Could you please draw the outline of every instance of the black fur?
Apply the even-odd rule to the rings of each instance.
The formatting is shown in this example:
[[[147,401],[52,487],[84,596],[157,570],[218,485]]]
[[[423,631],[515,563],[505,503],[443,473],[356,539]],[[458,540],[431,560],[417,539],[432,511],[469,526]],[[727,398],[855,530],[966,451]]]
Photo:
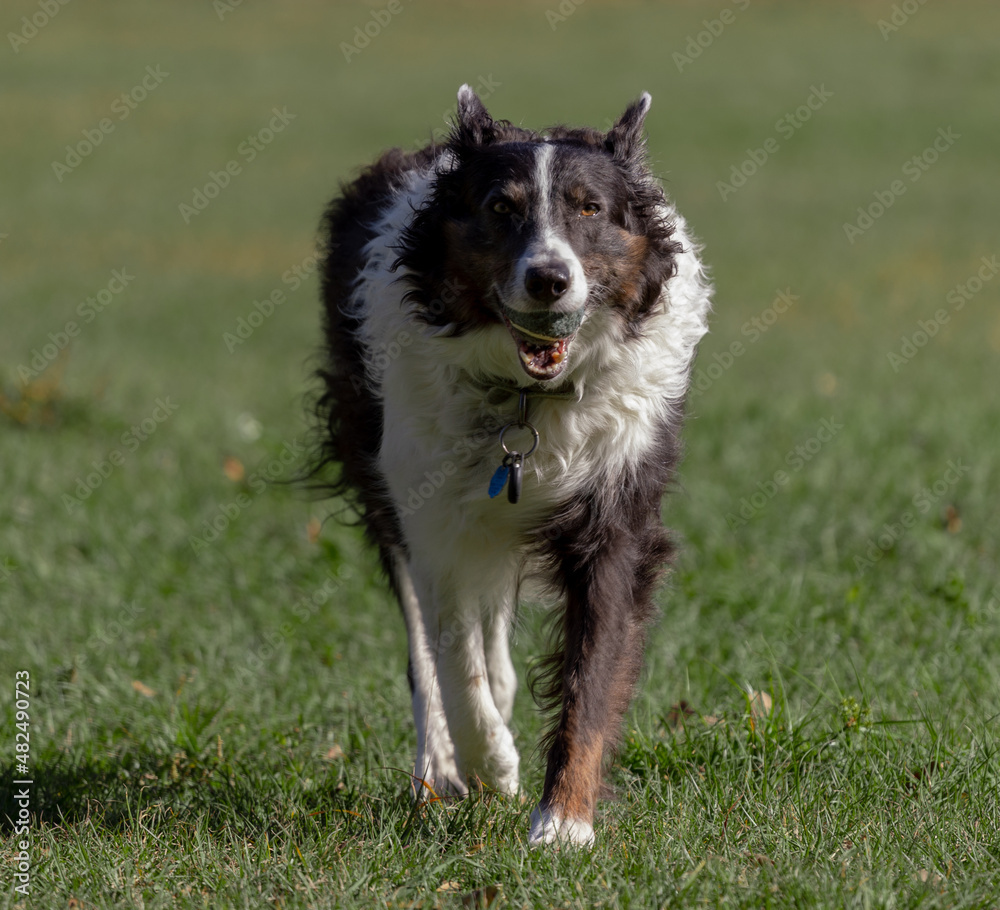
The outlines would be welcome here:
[[[357,337],[358,320],[344,309],[356,280],[363,248],[375,236],[371,226],[409,170],[427,166],[441,151],[440,147],[430,146],[412,154],[393,148],[351,183],[342,186],[340,195],[329,204],[322,220],[320,242],[323,348],[321,367],[316,371],[322,387],[313,405],[317,432],[307,479],[328,496],[339,496],[351,505],[364,526],[372,543],[378,547],[384,567],[388,568],[388,546],[404,546],[398,519],[375,464],[382,437],[382,409],[366,382],[363,353]]]
[[[674,553],[674,546],[660,518],[662,495],[672,480],[680,457],[679,420],[659,427],[656,447],[626,480],[597,477],[591,491],[564,504],[537,533],[536,547],[547,555],[548,567],[565,598],[563,609],[554,614],[555,632],[549,656],[537,664],[530,682],[533,697],[542,708],[553,714],[554,725],[541,745],[548,752],[545,792],[550,793],[566,763],[568,731],[590,730],[601,735],[603,759],[609,759],[619,741],[621,720],[641,670],[647,628],[657,613],[652,595]],[[586,685],[585,674],[602,682],[601,686]]]

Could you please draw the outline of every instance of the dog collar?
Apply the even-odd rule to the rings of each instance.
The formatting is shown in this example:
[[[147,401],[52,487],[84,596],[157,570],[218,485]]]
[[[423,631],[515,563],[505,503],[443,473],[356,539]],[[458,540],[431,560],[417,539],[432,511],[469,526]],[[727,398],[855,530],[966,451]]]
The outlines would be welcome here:
[[[557,389],[548,389],[544,385],[535,383],[524,386],[515,381],[500,377],[477,377],[470,374],[466,374],[468,382],[482,391],[488,404],[495,406],[501,404],[509,397],[525,395],[529,398],[542,399],[556,399],[571,400],[577,397],[575,385],[571,382],[564,387]]]

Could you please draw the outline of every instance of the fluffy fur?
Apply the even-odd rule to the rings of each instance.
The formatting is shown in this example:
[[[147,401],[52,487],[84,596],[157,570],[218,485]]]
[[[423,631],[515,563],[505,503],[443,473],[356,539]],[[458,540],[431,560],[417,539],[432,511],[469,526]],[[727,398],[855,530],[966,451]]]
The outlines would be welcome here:
[[[409,637],[409,673],[417,740],[414,780],[437,792],[465,793],[471,782],[517,794],[519,758],[508,727],[516,684],[507,644],[519,593],[527,583],[556,604],[557,640],[535,693],[554,714],[544,792],[532,819],[530,842],[591,843],[603,762],[613,749],[641,666],[646,627],[654,613],[653,591],[672,550],[660,518],[660,501],[676,465],[683,403],[696,347],[706,328],[710,291],[685,223],[648,170],[642,133],[650,96],[631,104],[610,131],[556,127],[539,134],[492,118],[470,88],[461,87],[456,125],[448,143],[414,152],[388,151],[330,203],[323,222],[322,277],[325,340],[315,474],[353,505],[375,545],[401,606]],[[522,454],[531,445],[531,432],[517,423],[521,390],[539,447],[523,464],[523,495],[517,504],[486,495],[503,455],[498,436]]]

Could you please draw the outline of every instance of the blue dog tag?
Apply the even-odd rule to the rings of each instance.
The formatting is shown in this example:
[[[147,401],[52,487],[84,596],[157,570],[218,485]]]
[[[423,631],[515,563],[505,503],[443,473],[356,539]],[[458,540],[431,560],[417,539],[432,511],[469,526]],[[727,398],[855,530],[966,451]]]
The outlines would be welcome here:
[[[488,489],[489,497],[494,498],[502,492],[507,482],[510,469],[506,458],[503,463],[498,468],[492,477]]]

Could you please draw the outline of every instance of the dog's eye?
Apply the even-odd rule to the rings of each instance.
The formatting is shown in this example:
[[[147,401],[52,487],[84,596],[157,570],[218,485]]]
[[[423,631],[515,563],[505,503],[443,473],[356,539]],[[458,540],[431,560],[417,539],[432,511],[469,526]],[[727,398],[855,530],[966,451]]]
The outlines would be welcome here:
[[[595,203],[588,203],[581,207],[580,211],[580,215],[587,217],[594,216],[600,212],[600,206]]]
[[[504,215],[509,214],[512,212],[510,205],[506,202],[502,200],[498,200],[493,203],[492,207],[492,211],[498,214]]]

